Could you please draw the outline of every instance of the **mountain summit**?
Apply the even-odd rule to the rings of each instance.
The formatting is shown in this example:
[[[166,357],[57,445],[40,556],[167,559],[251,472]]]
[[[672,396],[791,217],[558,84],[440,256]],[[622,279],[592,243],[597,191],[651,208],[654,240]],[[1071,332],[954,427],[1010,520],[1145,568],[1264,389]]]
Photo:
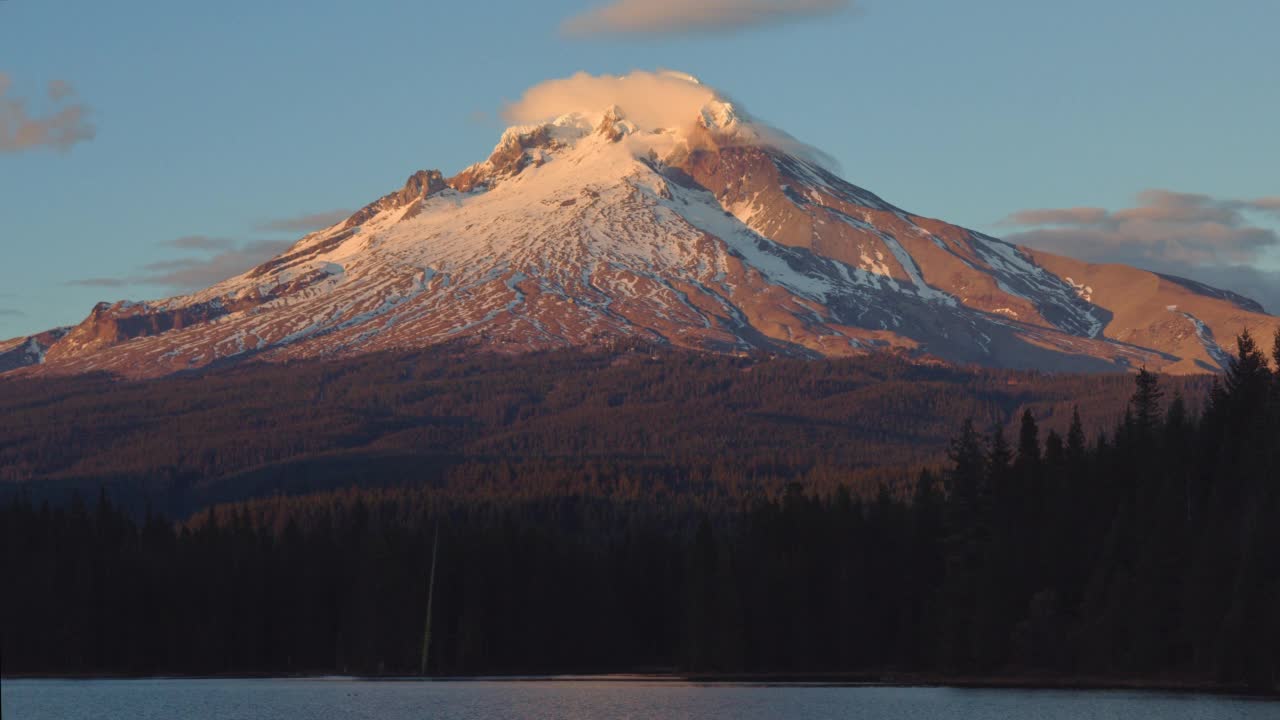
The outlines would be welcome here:
[[[715,91],[685,75],[637,73],[621,78],[578,76],[535,88],[510,110],[520,124],[505,131],[489,158],[447,179],[438,171],[416,171],[402,188],[371,203],[341,223],[308,235],[275,259],[197,293],[152,302],[100,304],[72,330],[0,343],[0,361],[58,373],[104,370],[130,376],[158,375],[240,356],[269,360],[340,355],[453,342],[506,353],[570,346],[605,346],[629,338],[719,352],[765,351],[817,357],[893,351],[957,362],[1054,370],[1113,370],[1144,365],[1169,372],[1217,371],[1226,360],[1219,342],[1245,328],[1269,330],[1280,323],[1246,298],[1180,279],[1117,265],[1094,265],[1030,249],[906,211],[836,176],[812,149],[757,121]]]

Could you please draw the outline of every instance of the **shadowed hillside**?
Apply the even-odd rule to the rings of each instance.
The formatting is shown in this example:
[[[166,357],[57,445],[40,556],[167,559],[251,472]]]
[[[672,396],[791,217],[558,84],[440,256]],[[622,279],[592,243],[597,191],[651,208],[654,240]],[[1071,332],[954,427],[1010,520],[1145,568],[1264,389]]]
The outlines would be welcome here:
[[[562,351],[518,356],[452,354],[443,350],[365,356],[341,361],[246,365],[134,383],[105,376],[0,380],[0,479],[30,482],[38,494],[77,486],[91,493],[106,484],[120,498],[148,499],[158,508],[183,515],[211,501],[348,486],[432,484],[463,494],[614,494],[644,497],[669,491],[725,494],[797,481],[825,493],[841,483],[864,489],[914,476],[914,469],[943,461],[947,442],[962,419],[972,417],[981,427],[1010,422],[1024,409],[1032,409],[1045,425],[1065,431],[1072,405],[1079,405],[1090,432],[1119,420],[1130,380],[1126,375],[1059,375],[921,365],[886,356],[821,361],[708,355],[637,347],[611,354]],[[1176,379],[1189,398],[1202,396],[1208,378]]]

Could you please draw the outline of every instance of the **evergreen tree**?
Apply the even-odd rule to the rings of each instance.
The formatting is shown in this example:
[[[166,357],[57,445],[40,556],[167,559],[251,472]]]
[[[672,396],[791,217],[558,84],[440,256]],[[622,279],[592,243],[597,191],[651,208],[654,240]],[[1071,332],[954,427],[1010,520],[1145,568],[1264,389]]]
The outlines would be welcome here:
[[[980,438],[971,419],[966,419],[950,450],[951,465],[946,476],[947,489],[945,579],[941,595],[943,636],[939,643],[939,662],[946,669],[965,669],[973,667],[978,660],[975,650],[973,629],[978,606],[979,576],[990,535],[988,524],[988,506],[987,457]]]
[[[977,515],[981,502],[981,497],[985,494],[986,458],[981,439],[974,426],[972,419],[966,419],[963,423],[958,436],[952,443],[949,453],[951,466],[946,476],[947,494],[953,506],[960,508],[967,515]],[[967,517],[961,520],[971,519]]]
[[[1246,328],[1237,339],[1237,352],[1228,365],[1223,386],[1223,397],[1230,405],[1230,415],[1233,419],[1232,428],[1238,430],[1257,423],[1263,415],[1269,399],[1272,379],[1266,356]]]
[[[1015,534],[1023,539],[1022,543],[1012,545],[1012,572],[1016,574],[1016,584],[1019,595],[1017,599],[1018,605],[1044,586],[1050,573],[1042,561],[1048,551],[1046,545],[1050,537],[1046,527],[1047,498],[1046,489],[1048,481],[1043,463],[1039,438],[1039,428],[1033,415],[1028,408],[1022,415],[1019,434],[1018,454],[1015,463],[1016,487],[1013,492],[1017,502],[1011,522]]]
[[[1162,476],[1165,481],[1161,489],[1169,503],[1176,508],[1184,524],[1190,523],[1193,518],[1196,489],[1196,481],[1192,471],[1193,463],[1186,462],[1193,446],[1189,414],[1182,393],[1176,392],[1169,406],[1164,423],[1163,453],[1157,460],[1163,469]]]
[[[1165,418],[1165,426],[1175,440],[1185,431],[1188,419],[1188,414],[1185,401],[1181,392],[1177,391],[1174,395],[1167,410]]]
[[[1280,446],[1280,327],[1275,334],[1272,352],[1273,370],[1271,401],[1271,412],[1274,423],[1272,427],[1276,444]]]
[[[1067,459],[1072,466],[1077,469],[1084,458],[1086,450],[1086,438],[1079,412],[1079,407],[1075,406],[1072,413],[1072,418],[1067,437]]]
[[[1131,431],[1137,441],[1144,442],[1150,439],[1158,427],[1161,416],[1160,401],[1163,395],[1158,374],[1150,372],[1143,366],[1135,378],[1136,389],[1130,400],[1131,417],[1126,417],[1126,429]]]
[[[1017,459],[1016,461],[1019,471],[1028,475],[1038,472],[1041,459],[1041,449],[1039,439],[1039,429],[1034,417],[1029,409],[1024,411],[1021,419]]]
[[[990,448],[987,461],[987,486],[991,488],[992,492],[1000,492],[1008,488],[1014,456],[1006,438],[1003,424],[997,423],[991,431]]]
[[[1066,452],[1064,442],[1061,436],[1056,431],[1051,429],[1046,437],[1044,459],[1045,463],[1052,468],[1060,468],[1066,460]]]

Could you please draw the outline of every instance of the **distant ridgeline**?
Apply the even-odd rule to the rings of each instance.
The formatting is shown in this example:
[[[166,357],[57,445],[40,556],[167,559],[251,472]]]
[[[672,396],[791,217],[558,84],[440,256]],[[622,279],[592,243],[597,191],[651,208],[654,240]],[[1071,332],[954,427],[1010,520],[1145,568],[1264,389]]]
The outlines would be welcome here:
[[[404,408],[433,403],[441,417],[484,395],[482,419],[429,425],[423,442],[467,437],[475,452],[590,452],[589,441],[645,450],[671,442],[665,466],[706,445],[670,430],[659,398],[683,396],[697,413],[722,405],[709,424],[762,412],[787,421],[722,426],[734,442],[769,448],[715,467],[716,496],[646,487],[652,469],[626,474],[618,454],[601,459],[596,480],[571,484],[555,463],[494,465],[478,458],[462,464],[484,488],[468,496],[445,484],[354,489],[218,505],[180,523],[124,512],[107,497],[53,508],[20,495],[0,509],[6,589],[0,621],[5,673],[409,673],[418,671],[434,527],[440,527],[430,674],[677,669],[692,672],[916,671],[974,676],[1035,672],[1280,689],[1280,375],[1247,335],[1227,375],[1193,398],[1151,373],[1126,378],[1127,412],[1104,434],[1089,433],[1080,417],[1042,433],[1035,412],[1024,412],[1011,441],[1000,423],[980,434],[965,413],[987,425],[1003,408],[1075,389],[1085,407],[1105,395],[1081,378],[1041,379],[1040,390],[1008,385],[1011,374],[964,375],[979,393],[943,392],[959,375],[900,364],[781,364],[708,358],[638,359],[618,377],[589,358],[549,354],[522,367],[521,384],[541,400],[515,394],[496,364],[453,367],[404,358],[292,369],[306,379],[291,387],[285,370],[214,376],[208,387],[275,404],[290,396],[315,426],[242,415],[246,453],[259,453],[252,435],[280,431],[285,440],[325,448],[328,409],[346,406],[367,444],[405,432]],[[944,471],[922,471],[906,498],[885,490],[868,497],[837,485],[828,491],[801,474],[773,492],[750,483],[740,473],[778,449],[765,431],[777,431],[801,453],[840,457],[828,444],[870,407],[882,412],[883,436],[865,447],[898,448],[887,436],[936,432],[923,407],[933,407],[954,429]],[[233,447],[214,390],[178,378],[148,389],[118,388],[163,420],[131,437],[217,438],[210,448]],[[147,468],[158,439],[108,454],[108,442],[83,436],[67,453]],[[41,407],[73,408],[128,426],[136,417],[112,418],[86,394],[96,380],[81,380]],[[32,411],[49,440],[22,439],[19,455],[67,441],[50,418]],[[372,379],[427,373],[404,397]],[[631,407],[641,412],[606,429],[577,430]],[[863,400],[852,409],[812,407],[823,396]],[[589,492],[605,480],[629,491]],[[683,431],[707,432],[692,420]]]

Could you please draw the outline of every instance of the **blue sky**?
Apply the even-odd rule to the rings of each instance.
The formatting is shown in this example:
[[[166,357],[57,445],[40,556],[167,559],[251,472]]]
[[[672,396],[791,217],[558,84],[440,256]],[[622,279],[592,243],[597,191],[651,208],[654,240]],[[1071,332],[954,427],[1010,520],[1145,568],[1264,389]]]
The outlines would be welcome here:
[[[60,149],[38,140],[0,149],[0,239],[4,269],[0,292],[0,338],[81,321],[96,301],[173,295],[171,268],[196,268],[212,257],[227,266],[302,233],[273,229],[297,217],[357,207],[391,190],[418,168],[438,168],[450,174],[487,155],[501,130],[500,109],[532,85],[582,70],[597,74],[666,67],[693,73],[764,119],[837,158],[845,177],[910,210],[987,231],[1041,240],[1070,255],[1072,234],[1000,223],[1013,214],[1035,209],[1145,207],[1151,188],[1205,195],[1188,204],[1232,213],[1224,252],[1175,252],[1145,234],[1094,228],[1080,254],[1197,271],[1221,283],[1280,288],[1276,213],[1251,201],[1280,196],[1280,43],[1280,4],[1273,0],[1077,2],[866,0],[851,10],[737,30],[566,36],[561,24],[606,1],[482,2],[219,2],[0,0],[0,74],[10,82],[0,97],[0,120],[20,101],[24,119],[47,119],[82,105],[93,134]],[[69,84],[75,94],[49,93],[53,81]],[[1261,270],[1246,278],[1224,264]]]

